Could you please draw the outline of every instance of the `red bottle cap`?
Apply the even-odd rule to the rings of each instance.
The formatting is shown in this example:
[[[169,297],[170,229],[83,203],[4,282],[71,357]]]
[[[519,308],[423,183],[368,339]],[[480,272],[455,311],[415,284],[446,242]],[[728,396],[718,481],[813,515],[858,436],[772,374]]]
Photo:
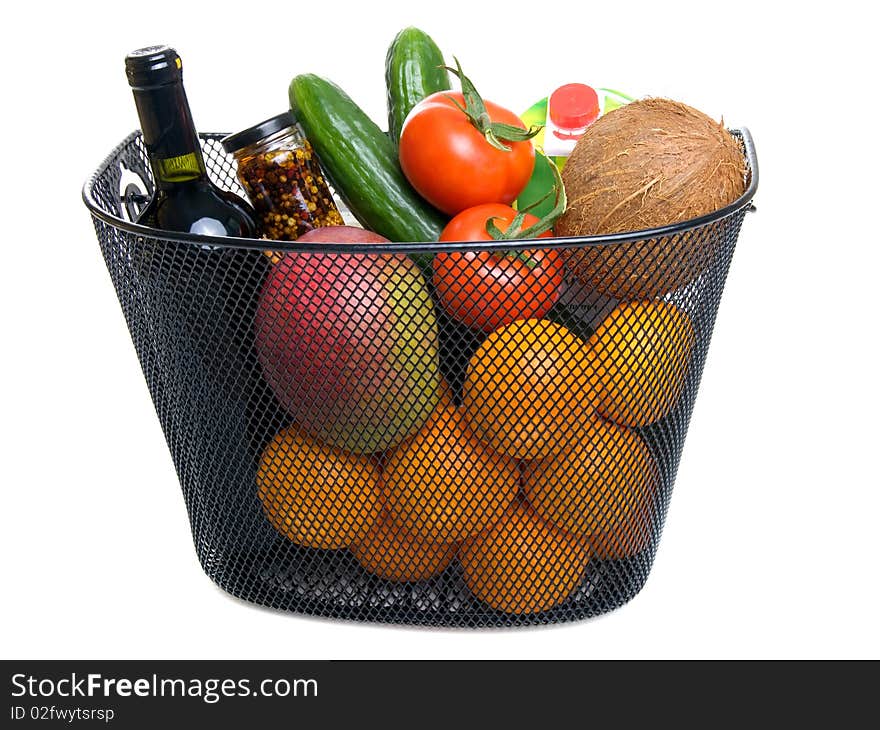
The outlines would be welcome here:
[[[597,92],[589,85],[573,83],[559,87],[551,94],[548,105],[550,118],[557,127],[564,129],[579,129],[587,126],[597,119],[599,115],[599,104]]]

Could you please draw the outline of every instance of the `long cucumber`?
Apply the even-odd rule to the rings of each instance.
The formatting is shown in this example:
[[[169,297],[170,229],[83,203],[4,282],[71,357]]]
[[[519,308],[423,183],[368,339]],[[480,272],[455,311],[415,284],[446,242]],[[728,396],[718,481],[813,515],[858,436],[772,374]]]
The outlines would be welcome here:
[[[415,105],[431,94],[451,89],[450,75],[444,66],[442,53],[429,35],[414,27],[408,27],[399,32],[389,47],[386,59],[385,71],[387,95],[389,134],[393,142],[397,143],[406,117]]]
[[[289,87],[290,106],[317,154],[335,189],[361,224],[392,241],[407,242],[437,241],[447,219],[421,198],[410,185],[400,168],[395,145],[347,94],[334,83],[313,74],[295,76]]]

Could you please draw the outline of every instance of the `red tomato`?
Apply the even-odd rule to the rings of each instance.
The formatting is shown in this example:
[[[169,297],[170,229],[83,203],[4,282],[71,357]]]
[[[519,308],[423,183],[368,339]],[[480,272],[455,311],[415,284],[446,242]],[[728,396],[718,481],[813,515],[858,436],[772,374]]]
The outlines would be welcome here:
[[[550,249],[519,250],[512,251],[470,251],[437,253],[433,260],[433,280],[438,298],[449,315],[468,326],[489,332],[517,320],[544,317],[556,302],[563,279],[563,259],[558,251]],[[510,206],[498,204],[475,206],[462,212],[451,220],[440,236],[440,241],[493,240],[486,229],[487,219],[494,218],[499,229],[505,232],[517,213]],[[527,213],[522,227],[528,227],[539,220]],[[551,237],[548,230],[539,237]]]
[[[436,92],[415,106],[403,125],[399,146],[400,163],[404,173],[419,194],[443,212],[453,215],[473,206],[489,203],[512,203],[527,184],[534,169],[535,152],[530,140],[514,142],[504,141],[510,152],[493,147],[452,100],[465,105],[463,94],[455,92]],[[526,128],[516,114],[486,100],[485,105],[491,121]]]

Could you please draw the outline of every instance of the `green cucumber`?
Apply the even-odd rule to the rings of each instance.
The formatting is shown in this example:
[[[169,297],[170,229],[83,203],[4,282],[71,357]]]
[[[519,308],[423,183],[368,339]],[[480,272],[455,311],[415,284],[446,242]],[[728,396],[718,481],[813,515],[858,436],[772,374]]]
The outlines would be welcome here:
[[[404,121],[414,106],[428,96],[436,92],[450,90],[451,85],[449,74],[444,65],[444,60],[441,52],[429,35],[414,27],[408,27],[398,33],[387,51],[385,70],[388,110],[389,135],[394,142],[398,142]]]
[[[418,195],[408,182],[399,165],[395,144],[336,84],[313,74],[295,76],[289,87],[290,105],[336,191],[363,226],[395,242],[432,242],[438,239],[447,219]],[[414,256],[422,265],[430,256]]]

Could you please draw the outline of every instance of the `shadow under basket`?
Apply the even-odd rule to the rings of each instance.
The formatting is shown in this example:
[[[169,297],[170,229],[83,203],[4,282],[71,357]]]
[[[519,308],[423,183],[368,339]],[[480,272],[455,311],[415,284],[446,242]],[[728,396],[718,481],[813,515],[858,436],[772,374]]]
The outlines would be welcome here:
[[[724,210],[685,223],[636,233],[529,241],[525,251],[548,249],[560,279],[527,302],[478,301],[453,304],[431,276],[432,257],[438,253],[499,252],[495,266],[521,264],[504,243],[317,244],[198,236],[160,231],[133,223],[153,188],[141,135],[134,133],[117,146],[84,187],[83,194],[181,484],[199,561],[211,579],[237,598],[286,611],[360,621],[481,628],[572,621],[601,614],[624,604],[643,587],[655,556],[729,264],[745,214],[757,189],[757,162],[748,130],[732,130],[748,162],[744,194]],[[209,174],[220,187],[243,194],[217,133],[201,136]],[[506,307],[516,321],[493,330],[479,322]]]

